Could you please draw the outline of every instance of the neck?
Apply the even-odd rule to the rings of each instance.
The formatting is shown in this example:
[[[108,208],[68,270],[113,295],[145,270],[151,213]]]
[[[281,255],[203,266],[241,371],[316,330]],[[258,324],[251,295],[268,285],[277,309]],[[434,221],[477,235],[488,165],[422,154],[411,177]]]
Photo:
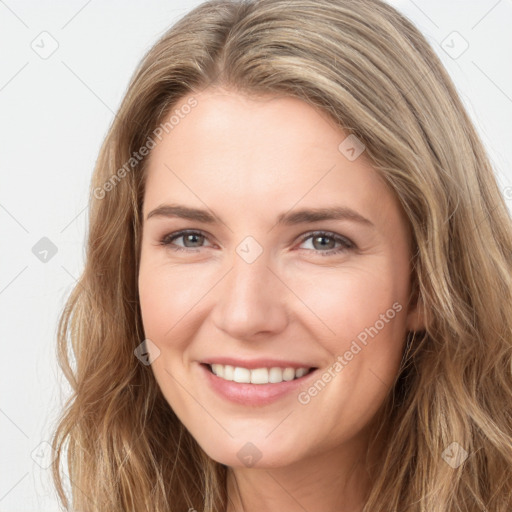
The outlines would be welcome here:
[[[288,512],[320,511],[325,512],[361,512],[363,508],[371,482],[365,463],[367,437],[361,434],[358,439],[353,439],[335,448],[330,448],[288,466],[275,468],[251,468],[241,467],[229,468],[227,476],[227,489],[228,501],[227,512],[274,512],[286,510]]]

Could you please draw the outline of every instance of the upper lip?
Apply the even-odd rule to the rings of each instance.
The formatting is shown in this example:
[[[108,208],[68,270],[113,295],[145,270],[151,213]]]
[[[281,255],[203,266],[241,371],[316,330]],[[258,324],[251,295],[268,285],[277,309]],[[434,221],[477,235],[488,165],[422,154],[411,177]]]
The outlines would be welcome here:
[[[295,369],[302,368],[314,368],[314,366],[308,363],[303,363],[294,361],[262,358],[254,359],[238,359],[226,357],[214,357],[205,359],[201,363],[210,365],[213,364],[230,365],[236,367],[240,367],[249,369],[279,367],[282,368],[290,367]]]

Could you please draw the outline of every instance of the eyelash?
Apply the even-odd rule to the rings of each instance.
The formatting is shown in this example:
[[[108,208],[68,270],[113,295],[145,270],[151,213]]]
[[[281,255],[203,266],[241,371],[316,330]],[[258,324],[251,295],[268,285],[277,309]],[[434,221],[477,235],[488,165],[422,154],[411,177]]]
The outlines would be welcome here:
[[[323,231],[317,231],[308,233],[302,237],[301,244],[310,238],[322,236],[328,238],[333,238],[336,242],[340,242],[344,245],[336,249],[330,249],[326,251],[322,251],[313,249],[313,251],[323,256],[330,256],[340,254],[356,248],[355,244],[348,239],[331,232]],[[174,240],[175,240],[186,235],[199,235],[207,238],[207,235],[201,231],[191,230],[183,230],[178,232],[167,234],[160,240],[159,244],[168,248],[174,251],[197,252],[198,248],[188,248],[176,246],[171,246]],[[311,251],[311,249],[302,249],[307,251]]]

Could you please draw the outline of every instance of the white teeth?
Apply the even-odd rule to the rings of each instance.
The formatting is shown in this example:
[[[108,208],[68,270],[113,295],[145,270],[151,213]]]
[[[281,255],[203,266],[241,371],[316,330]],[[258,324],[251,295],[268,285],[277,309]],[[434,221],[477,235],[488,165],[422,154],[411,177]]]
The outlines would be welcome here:
[[[267,368],[261,368],[257,369],[250,370],[251,378],[250,382],[253,384],[263,384],[268,383],[269,379],[269,372]]]
[[[218,375],[222,377],[226,380],[233,380],[234,374],[234,367],[230,365],[219,365],[221,364],[217,365],[217,366],[224,369],[224,375]]]
[[[251,372],[249,369],[240,367],[235,367],[234,372],[233,380],[236,382],[241,383],[250,383],[251,381]]]
[[[291,368],[288,367],[283,370],[283,380],[288,381],[293,380],[295,376],[295,370],[292,368]]]
[[[282,369],[278,367],[273,367],[270,369],[269,376],[269,382],[272,383],[277,383],[282,382],[283,378],[282,377]]]
[[[300,368],[296,370],[295,375],[296,378],[299,378],[303,376],[307,373],[307,369],[305,368]]]
[[[211,366],[213,373],[221,377],[224,377],[224,366],[219,364],[212,364]]]
[[[303,367],[295,369],[290,367],[282,368],[278,367],[250,369],[239,367],[234,367],[230,365],[212,364],[211,367],[213,373],[224,380],[233,381],[240,383],[265,384],[270,383],[279,383],[283,381],[290,381],[308,374],[309,368]]]

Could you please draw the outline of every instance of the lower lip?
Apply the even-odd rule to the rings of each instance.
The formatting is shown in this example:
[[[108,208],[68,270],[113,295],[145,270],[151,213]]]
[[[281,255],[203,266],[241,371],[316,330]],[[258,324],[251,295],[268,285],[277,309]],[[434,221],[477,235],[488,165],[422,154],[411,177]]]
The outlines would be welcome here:
[[[232,402],[248,406],[260,406],[269,404],[287,395],[299,390],[305,383],[317,370],[314,370],[302,377],[289,381],[283,381],[279,383],[258,384],[240,383],[226,380],[217,376],[211,372],[208,366],[204,364],[200,364],[201,369],[208,383],[218,394]]]

